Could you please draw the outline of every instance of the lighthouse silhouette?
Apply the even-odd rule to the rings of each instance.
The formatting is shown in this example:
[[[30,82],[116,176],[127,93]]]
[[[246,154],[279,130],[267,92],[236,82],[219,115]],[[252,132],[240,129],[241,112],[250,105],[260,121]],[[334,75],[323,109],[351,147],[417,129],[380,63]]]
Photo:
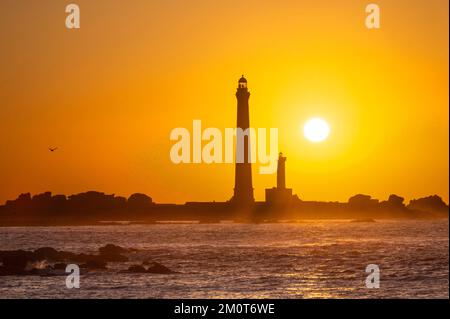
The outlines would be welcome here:
[[[236,94],[237,102],[237,129],[241,129],[244,133],[241,137],[237,134],[236,148],[235,181],[234,194],[231,201],[235,206],[242,208],[248,208],[254,205],[254,198],[252,182],[251,160],[249,157],[249,146],[250,141],[249,130],[246,130],[250,127],[249,112],[249,100],[250,94],[247,87],[247,80],[242,76],[239,80]],[[239,151],[243,151],[243,160],[238,154]],[[241,160],[237,161],[239,157]]]

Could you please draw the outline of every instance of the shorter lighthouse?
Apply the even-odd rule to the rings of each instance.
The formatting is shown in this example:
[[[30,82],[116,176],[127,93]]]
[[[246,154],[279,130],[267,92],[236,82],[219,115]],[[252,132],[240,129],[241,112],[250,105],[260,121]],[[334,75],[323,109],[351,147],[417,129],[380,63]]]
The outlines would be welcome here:
[[[287,159],[281,152],[279,155],[277,169],[277,188],[265,189],[266,201],[269,204],[282,206],[290,203],[293,198],[292,189],[286,187],[286,183],[285,164]]]

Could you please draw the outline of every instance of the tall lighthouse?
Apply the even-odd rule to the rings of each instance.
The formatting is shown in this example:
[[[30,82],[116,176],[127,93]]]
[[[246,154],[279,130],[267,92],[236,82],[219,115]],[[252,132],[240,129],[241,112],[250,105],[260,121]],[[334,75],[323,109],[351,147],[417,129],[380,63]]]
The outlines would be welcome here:
[[[237,129],[244,131],[244,135],[242,136],[237,135],[235,173],[235,181],[234,194],[231,200],[232,203],[239,207],[251,207],[254,203],[254,198],[252,182],[251,160],[249,156],[250,137],[248,132],[245,131],[250,127],[249,112],[249,100],[250,94],[247,87],[247,80],[242,76],[239,81],[236,94],[237,102]],[[243,152],[243,156],[239,156],[238,152]]]

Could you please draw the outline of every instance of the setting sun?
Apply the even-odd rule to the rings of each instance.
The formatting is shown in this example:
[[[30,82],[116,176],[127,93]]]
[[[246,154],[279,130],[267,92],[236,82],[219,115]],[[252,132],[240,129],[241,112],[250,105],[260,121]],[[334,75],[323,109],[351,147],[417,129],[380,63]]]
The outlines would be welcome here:
[[[324,119],[318,118],[313,118],[308,120],[305,124],[303,128],[303,131],[305,138],[312,142],[316,143],[321,142],[328,138],[330,132],[330,128],[328,124]]]

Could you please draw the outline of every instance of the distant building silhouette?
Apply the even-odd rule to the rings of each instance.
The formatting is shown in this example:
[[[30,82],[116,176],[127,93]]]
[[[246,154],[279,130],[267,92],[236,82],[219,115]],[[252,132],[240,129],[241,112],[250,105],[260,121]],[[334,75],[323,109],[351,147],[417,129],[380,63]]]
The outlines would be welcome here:
[[[252,182],[251,162],[249,158],[249,153],[250,139],[249,135],[244,135],[242,140],[237,134],[236,153],[235,176],[235,181],[234,194],[231,201],[235,206],[242,207],[251,207],[254,203],[254,198]],[[238,83],[238,86],[236,94],[237,102],[237,129],[241,128],[244,132],[250,127],[249,114],[249,100],[250,94],[247,87],[247,80],[242,76]],[[238,150],[243,150],[243,162],[238,163]]]
[[[292,189],[286,188],[286,184],[285,165],[287,159],[281,152],[278,159],[277,174],[277,187],[270,189],[266,189],[266,203],[270,204],[281,205],[289,204],[294,197],[292,194]]]

